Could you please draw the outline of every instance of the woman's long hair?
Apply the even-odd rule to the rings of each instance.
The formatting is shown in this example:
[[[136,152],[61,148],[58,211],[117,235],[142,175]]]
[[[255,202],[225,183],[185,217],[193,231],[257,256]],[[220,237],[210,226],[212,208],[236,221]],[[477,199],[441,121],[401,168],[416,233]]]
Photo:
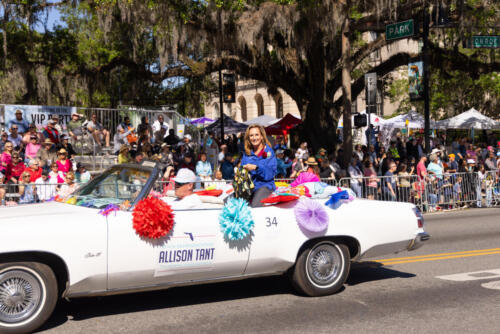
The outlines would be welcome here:
[[[267,138],[264,127],[260,125],[256,124],[250,124],[246,130],[244,137],[244,143],[245,151],[246,155],[250,155],[252,150],[252,145],[249,138],[249,134],[250,130],[254,128],[258,128],[262,137],[264,145],[266,145],[271,146],[271,145]]]

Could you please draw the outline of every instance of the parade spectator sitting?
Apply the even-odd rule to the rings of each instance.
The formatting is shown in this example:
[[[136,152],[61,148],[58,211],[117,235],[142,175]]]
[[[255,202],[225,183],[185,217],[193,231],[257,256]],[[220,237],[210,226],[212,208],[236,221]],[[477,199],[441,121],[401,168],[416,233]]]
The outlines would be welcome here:
[[[38,151],[40,150],[41,146],[38,142],[38,137],[35,135],[31,135],[30,138],[30,142],[26,145],[25,152],[25,161],[28,161],[32,159],[35,159]]]
[[[60,134],[58,130],[57,130],[55,126],[57,123],[55,120],[51,119],[47,122],[47,125],[43,131],[43,136],[47,139],[53,144],[58,144],[60,140]]]
[[[47,171],[43,171],[41,177],[38,178],[35,182],[35,184],[37,192],[37,196],[39,201],[42,202],[46,201],[52,198],[56,195],[56,187],[55,183],[51,183],[51,181],[48,176],[48,172]]]
[[[40,165],[39,160],[35,159],[33,159],[29,161],[28,165],[25,169],[23,173],[28,173],[30,176],[30,183],[33,183],[41,176],[42,172],[42,167],[41,169],[39,165]]]
[[[277,165],[277,176],[279,177],[286,178],[288,174],[288,168],[290,168],[292,164],[291,160],[287,163],[286,161],[285,163],[284,152],[281,148],[276,151]]]
[[[119,150],[118,156],[117,160],[118,164],[129,163],[131,162],[131,158],[129,152],[130,149],[128,145],[127,144],[123,144]]]
[[[173,155],[171,151],[170,150],[170,145],[163,143],[161,146],[160,161],[166,166],[174,166],[173,157]]]
[[[200,153],[200,160],[197,162],[196,167],[196,173],[201,179],[202,180],[210,180],[211,178],[212,172],[212,168],[211,164],[207,160],[207,156],[205,152]]]
[[[178,136],[175,133],[174,129],[170,129],[169,131],[169,135],[168,136],[164,138],[164,142],[171,146],[172,147],[176,146],[180,140]]]
[[[158,141],[163,141],[163,140],[167,135],[169,128],[168,124],[164,122],[164,118],[163,115],[158,115],[157,120],[153,123],[152,128],[153,134],[155,138],[155,142]]]
[[[61,137],[61,141],[59,145],[57,145],[57,150],[59,150],[63,149],[67,151],[69,159],[73,159],[76,154],[77,154],[73,147],[69,142],[69,138],[66,134],[62,134]]]
[[[62,134],[63,130],[60,124],[59,116],[57,114],[53,114],[52,113],[51,118],[55,123],[54,124],[55,129],[60,133],[58,134]]]
[[[30,124],[27,132],[25,133],[24,133],[22,141],[23,145],[26,147],[26,145],[30,143],[33,136],[36,137],[37,141],[37,143],[39,143],[43,142],[44,138],[42,134],[42,133],[37,132],[37,129],[35,124],[33,123],[31,124]]]
[[[92,133],[93,137],[99,146],[104,146],[102,145],[102,141],[104,138],[106,147],[110,147],[110,134],[108,130],[104,128],[102,124],[98,122],[96,114],[92,114],[89,122],[87,122],[87,128],[90,133]]]
[[[22,147],[22,141],[23,137],[18,133],[18,125],[14,124],[15,125],[12,125],[10,129],[10,133],[8,137],[8,140],[12,142],[14,146],[14,147],[18,149]]]
[[[142,152],[135,152],[133,156],[133,163],[138,164],[142,164],[143,160],[144,160],[144,156]]]
[[[91,180],[91,175],[87,170],[86,172],[86,167],[81,163],[77,163],[75,175],[75,179],[76,183],[86,183]]]
[[[57,158],[56,163],[58,167],[58,170],[62,172],[65,175],[67,172],[72,171],[72,163],[70,159],[68,159],[68,152],[63,148],[61,148],[57,153]]]
[[[40,162],[40,166],[44,169],[48,170],[50,168],[50,164],[56,160],[57,156],[57,151],[55,146],[52,141],[48,138],[46,138],[42,146],[37,152],[36,157]]]
[[[148,142],[150,142],[153,135],[153,129],[149,122],[149,118],[147,116],[143,116],[142,118],[141,116],[141,122],[137,127],[137,133],[139,137],[145,136],[147,138]]]
[[[222,176],[224,180],[232,180],[234,177],[234,156],[230,153],[226,153],[225,159],[222,163],[220,168],[222,173]]]
[[[29,128],[29,122],[23,118],[23,111],[19,109],[18,108],[15,112],[15,119],[11,120],[8,125],[8,128],[11,130],[12,126],[16,125],[20,134],[23,134],[27,132]]]
[[[50,183],[59,184],[61,184],[65,182],[65,178],[63,172],[59,171],[56,162],[52,162],[50,166],[50,170],[48,174],[49,180],[50,178]]]
[[[35,203],[36,197],[36,188],[34,185],[30,185],[30,181],[31,175],[27,172],[23,172],[20,179],[18,188],[20,197],[19,200],[19,204],[26,204]]]
[[[74,173],[71,171],[66,174],[65,178],[65,182],[61,187],[57,194],[58,194],[58,196],[64,199],[66,199],[76,190],[78,186],[74,181],[75,181],[75,177]]]
[[[2,132],[0,139],[0,151],[3,152],[4,150],[4,146],[7,141],[8,141],[8,134],[6,132]]]
[[[245,143],[245,151],[240,165],[249,172],[254,185],[254,189],[251,200],[251,207],[259,207],[263,206],[261,200],[268,197],[276,188],[274,178],[277,172],[277,161],[266,135],[265,130],[262,126],[253,124],[247,128],[244,139]]]
[[[68,123],[67,125],[67,129],[69,134],[74,141],[78,140],[78,137],[83,135],[82,126],[83,126],[83,122],[81,119],[80,114],[79,114],[75,111],[74,110],[71,114],[71,119]]]
[[[12,142],[8,141],[7,141],[4,146],[4,150],[0,157],[0,170],[4,175],[6,180],[10,180],[10,176],[12,167],[12,155],[14,147]]]
[[[194,172],[195,170],[195,165],[193,161],[193,156],[189,153],[185,154],[184,154],[183,158],[179,165],[179,170],[182,169],[188,169]]]
[[[10,177],[9,181],[13,183],[17,183],[26,168],[25,164],[23,163],[19,154],[19,153],[14,151],[11,156],[12,160],[12,164]]]

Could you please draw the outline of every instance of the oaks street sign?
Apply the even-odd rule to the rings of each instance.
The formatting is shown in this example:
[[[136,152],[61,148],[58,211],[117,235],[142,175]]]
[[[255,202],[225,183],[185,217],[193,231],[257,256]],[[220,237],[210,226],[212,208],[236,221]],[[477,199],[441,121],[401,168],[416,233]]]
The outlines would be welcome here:
[[[414,35],[414,23],[413,18],[409,20],[395,23],[387,25],[386,28],[386,40],[392,40],[396,39],[409,37]]]

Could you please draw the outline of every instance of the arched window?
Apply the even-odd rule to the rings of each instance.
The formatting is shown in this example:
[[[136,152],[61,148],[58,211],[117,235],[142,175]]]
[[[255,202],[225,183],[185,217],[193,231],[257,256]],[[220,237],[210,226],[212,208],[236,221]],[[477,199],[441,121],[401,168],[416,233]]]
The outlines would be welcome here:
[[[258,93],[255,97],[255,101],[257,106],[257,116],[261,116],[264,115],[264,102],[262,96],[259,94]]]
[[[283,99],[280,93],[275,99],[276,105],[276,117],[279,118],[283,118]]]
[[[242,96],[241,95],[238,99],[239,107],[240,105],[241,115],[241,119],[243,122],[247,121],[247,114],[246,99]]]

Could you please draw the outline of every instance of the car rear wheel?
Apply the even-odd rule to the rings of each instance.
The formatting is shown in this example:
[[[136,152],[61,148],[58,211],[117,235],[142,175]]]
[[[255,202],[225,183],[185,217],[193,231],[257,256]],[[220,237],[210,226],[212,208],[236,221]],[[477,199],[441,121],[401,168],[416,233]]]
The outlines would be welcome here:
[[[45,264],[34,262],[0,263],[0,333],[28,333],[33,331],[42,325],[49,317],[52,313],[56,304],[58,295],[57,281],[53,271]]]
[[[308,245],[301,253],[298,258],[292,274],[292,283],[298,291],[308,296],[316,296],[329,295],[338,291],[343,285],[348,276],[350,269],[350,257],[348,247],[342,244],[337,244],[331,241],[324,240],[316,243]]]

